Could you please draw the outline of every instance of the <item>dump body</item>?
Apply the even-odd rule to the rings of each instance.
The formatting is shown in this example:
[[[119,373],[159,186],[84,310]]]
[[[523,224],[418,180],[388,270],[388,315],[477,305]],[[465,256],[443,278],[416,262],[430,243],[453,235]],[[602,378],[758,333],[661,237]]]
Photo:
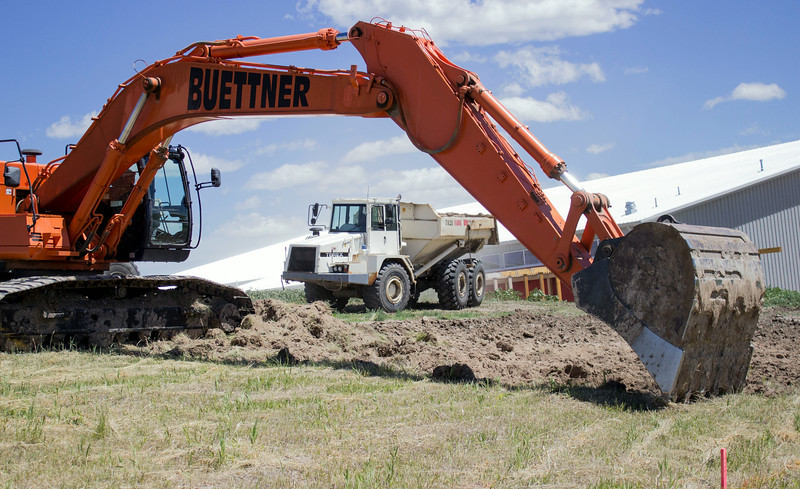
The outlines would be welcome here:
[[[401,253],[407,256],[417,270],[434,261],[462,256],[466,253],[478,251],[486,243],[497,243],[497,228],[495,219],[491,216],[450,213],[439,214],[429,204],[407,203],[400,203],[400,213],[402,248]],[[440,257],[440,254],[453,247],[452,252]]]

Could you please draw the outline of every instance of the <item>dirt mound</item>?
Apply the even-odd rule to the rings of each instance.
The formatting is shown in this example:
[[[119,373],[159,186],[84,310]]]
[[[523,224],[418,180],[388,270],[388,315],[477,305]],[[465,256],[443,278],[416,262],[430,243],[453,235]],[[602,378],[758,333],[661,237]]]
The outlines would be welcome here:
[[[586,315],[551,315],[522,302],[505,316],[445,320],[426,317],[399,321],[395,320],[351,323],[335,318],[325,304],[296,305],[273,300],[256,301],[256,313],[247,317],[231,335],[215,329],[199,340],[184,336],[140,347],[152,353],[216,360],[255,362],[262,361],[333,363],[348,362],[447,381],[487,380],[513,386],[549,383],[594,386],[606,385],[657,395],[660,391],[630,348],[607,324]],[[746,391],[768,394],[783,392],[797,382],[800,367],[790,354],[800,338],[800,311],[767,310],[762,315],[754,342],[754,353]]]
[[[747,379],[746,392],[767,394],[768,395],[784,392],[800,382],[800,362],[798,358],[797,349],[800,344],[800,310],[793,310],[773,308],[762,311],[759,321],[759,326],[753,341],[754,351]]]

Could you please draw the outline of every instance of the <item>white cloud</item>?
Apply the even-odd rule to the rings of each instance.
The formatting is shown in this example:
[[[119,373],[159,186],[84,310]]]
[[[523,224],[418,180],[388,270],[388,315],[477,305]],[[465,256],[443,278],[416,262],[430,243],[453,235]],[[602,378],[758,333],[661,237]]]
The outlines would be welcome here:
[[[47,137],[63,139],[68,138],[80,139],[92,123],[92,117],[97,116],[96,111],[83,115],[79,120],[73,121],[70,116],[63,116],[56,122],[50,125],[46,130]]]
[[[418,151],[409,140],[407,136],[403,135],[394,137],[390,139],[370,142],[360,144],[344,155],[341,160],[346,162],[373,161],[383,156],[398,154],[414,153]]]
[[[302,140],[296,140],[287,142],[275,143],[264,146],[259,148],[255,151],[255,155],[268,155],[275,154],[279,151],[284,152],[303,150],[311,150],[317,148],[317,141],[310,139],[304,139]]]
[[[236,214],[213,231],[212,236],[216,237],[223,236],[227,238],[245,238],[248,240],[255,237],[266,237],[270,238],[270,242],[286,239],[297,235],[298,229],[302,229],[302,222],[297,219],[281,219],[271,216],[265,216],[257,212],[251,212]]]
[[[339,27],[346,29],[359,20],[369,21],[373,17],[381,17],[390,21],[395,25],[404,25],[413,29],[425,29],[438,44],[445,44],[452,41],[472,45],[489,45],[503,43],[554,40],[572,36],[582,36],[613,31],[630,27],[635,23],[640,14],[657,14],[657,10],[641,11],[642,0],[576,0],[567,2],[562,0],[496,0],[490,1],[454,0],[304,0],[298,3],[298,12],[305,15],[320,13],[332,19]]]
[[[285,164],[272,171],[254,174],[246,185],[246,188],[260,190],[276,190],[294,187],[300,185],[315,183],[319,182],[327,172],[328,165],[324,162],[317,161],[303,164]]]
[[[522,120],[538,122],[551,122],[561,120],[583,120],[589,117],[589,115],[577,107],[570,104],[567,94],[563,92],[557,92],[548,95],[545,101],[542,101],[531,98],[515,97],[509,97],[501,100],[502,104],[506,106],[512,113]]]
[[[606,173],[595,172],[594,172],[587,174],[585,178],[586,181],[595,180],[608,177],[610,175]]]
[[[574,82],[584,77],[588,77],[595,82],[605,81],[605,76],[598,63],[576,64],[559,58],[562,54],[559,47],[550,47],[536,48],[526,47],[513,52],[501,51],[495,57],[495,61],[503,68],[513,66],[522,72],[520,78],[527,86],[536,87],[551,84],[562,84]]]
[[[246,210],[257,209],[262,207],[262,203],[261,199],[257,196],[253,196],[241,201],[237,201],[234,207],[237,210]]]
[[[449,59],[460,64],[476,63],[485,63],[488,59],[486,56],[480,55],[476,53],[468,51],[462,51],[448,56]]]
[[[264,117],[241,117],[229,119],[221,119],[205,122],[189,127],[187,131],[198,132],[211,136],[232,135],[257,130],[260,125],[265,119]]]
[[[392,197],[402,193],[404,201],[411,201],[432,204],[435,208],[470,202],[474,200],[442,167],[433,167],[396,171],[391,171],[382,172],[378,181],[370,185],[370,195]]]
[[[757,82],[755,83],[740,83],[733,91],[730,95],[711,99],[705,102],[704,108],[711,109],[719,103],[737,100],[745,100],[761,102],[785,98],[786,92],[775,83],[768,84]]]
[[[505,97],[521,96],[525,91],[524,87],[519,84],[515,82],[506,84],[502,88],[502,92]]]
[[[198,179],[204,179],[209,173],[211,168],[219,168],[223,173],[223,180],[224,178],[224,172],[229,171],[229,172],[237,170],[245,164],[240,160],[228,160],[200,153],[194,153],[189,151],[195,170],[198,175]]]
[[[312,189],[314,193],[330,190],[335,190],[339,193],[366,188],[367,182],[367,174],[363,167],[357,166],[337,166],[333,168],[327,163],[322,161],[315,161],[301,164],[285,164],[271,171],[254,174],[245,185],[245,188],[252,190],[266,190],[273,191],[292,188],[305,185]]]
[[[635,66],[633,67],[629,67],[624,70],[624,74],[627,75],[637,75],[646,74],[649,70],[649,68],[645,66]]]
[[[735,100],[768,101],[775,99],[783,99],[787,93],[776,84],[752,83],[740,83],[734,90],[731,97]]]
[[[761,129],[758,124],[754,124],[749,127],[739,132],[742,135],[759,135],[766,136],[770,134],[768,130]]]
[[[606,144],[593,144],[586,148],[586,151],[591,154],[599,154],[603,152],[607,151],[611,149],[615,146],[614,143],[608,143]]]

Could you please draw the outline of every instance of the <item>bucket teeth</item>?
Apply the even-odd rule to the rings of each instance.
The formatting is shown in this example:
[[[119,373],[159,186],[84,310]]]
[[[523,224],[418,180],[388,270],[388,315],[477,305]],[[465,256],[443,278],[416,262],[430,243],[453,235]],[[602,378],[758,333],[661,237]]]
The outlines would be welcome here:
[[[755,332],[764,292],[763,272],[757,249],[744,233],[729,229],[676,224],[644,223],[636,227],[620,241],[610,257],[596,260],[594,264],[573,276],[573,290],[578,307],[606,322],[628,342],[668,398],[678,401],[698,395],[711,395],[740,391],[744,384],[752,353],[751,341]]]

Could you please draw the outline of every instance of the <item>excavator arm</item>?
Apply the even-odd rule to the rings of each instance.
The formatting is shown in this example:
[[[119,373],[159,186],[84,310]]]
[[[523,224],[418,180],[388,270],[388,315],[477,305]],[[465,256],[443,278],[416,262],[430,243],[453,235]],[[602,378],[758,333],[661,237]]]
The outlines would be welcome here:
[[[302,35],[268,39],[242,38],[193,45],[162,61],[156,62],[119,87],[71,153],[58,166],[41,175],[34,200],[40,213],[65,216],[67,231],[64,246],[73,250],[91,240],[87,259],[101,261],[112,254],[143,192],[132,192],[121,214],[101,223],[95,212],[105,190],[133,163],[150,153],[148,165],[139,180],[142,189],[165,158],[163,149],[174,134],[192,125],[220,118],[266,115],[333,114],[367,117],[390,117],[419,149],[429,154],[460,184],[569,287],[572,283],[578,305],[610,323],[633,347],[668,397],[679,399],[698,393],[718,393],[742,388],[764,287],[757,252],[746,237],[733,231],[649,223],[644,231],[633,230],[626,238],[609,213],[607,197],[586,192],[567,171],[565,162],[551,152],[482,85],[478,76],[450,62],[429,38],[390,24],[358,23],[345,35],[330,29]],[[243,58],[310,49],[331,49],[350,41],[366,62],[366,73],[355,70],[330,71],[250,63]],[[558,180],[572,190],[570,210],[563,218],[545,195],[533,171],[500,133],[498,125],[537,162],[546,176]],[[648,301],[648,280],[657,275],[659,300]],[[601,242],[597,258],[590,253],[597,238]],[[575,233],[582,218],[586,220],[581,237]]]
[[[68,237],[72,244],[93,233],[95,208],[109,185],[142,156],[154,151],[178,131],[199,123],[221,118],[266,115],[335,114],[393,118],[420,150],[428,153],[565,282],[591,263],[591,239],[578,240],[574,234],[580,216],[585,214],[602,239],[623,236],[607,212],[603,196],[586,194],[577,187],[572,219],[564,220],[545,196],[533,172],[494,127],[492,120],[499,122],[539,163],[548,175],[574,185],[563,161],[547,149],[481,85],[476,75],[449,62],[432,41],[379,25],[359,22],[346,37],[331,29],[302,35],[270,39],[241,38],[191,46],[170,59],[154,63],[120,87],[70,154],[36,190],[40,210],[69,216]],[[318,70],[250,64],[231,59],[305,49],[333,49],[346,39],[352,42],[367,62],[367,72]],[[91,247],[114,249],[114,238],[124,230],[125,220],[105,229],[106,240]],[[104,252],[97,250],[93,258],[102,259]],[[155,167],[164,159],[152,158]]]

